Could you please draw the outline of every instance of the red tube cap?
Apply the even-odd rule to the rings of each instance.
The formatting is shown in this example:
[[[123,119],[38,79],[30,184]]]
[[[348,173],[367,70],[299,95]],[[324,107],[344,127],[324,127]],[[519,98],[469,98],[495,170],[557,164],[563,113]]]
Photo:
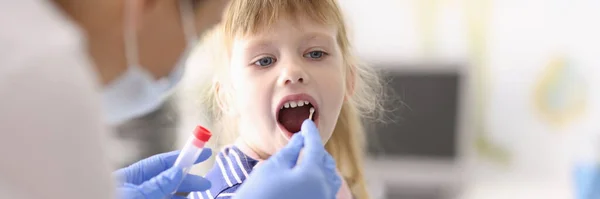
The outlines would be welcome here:
[[[199,125],[195,128],[193,135],[194,133],[195,138],[201,141],[206,142],[209,140],[212,135],[210,131],[207,129]]]

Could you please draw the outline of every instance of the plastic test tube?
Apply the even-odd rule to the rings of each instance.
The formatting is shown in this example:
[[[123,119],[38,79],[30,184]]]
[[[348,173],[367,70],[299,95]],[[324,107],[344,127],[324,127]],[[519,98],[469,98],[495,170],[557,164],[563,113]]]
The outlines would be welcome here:
[[[174,164],[176,166],[183,169],[183,173],[184,177],[185,177],[198,158],[202,151],[206,143],[210,138],[212,136],[211,132],[207,129],[199,125],[195,129],[192,136],[189,138],[181,151]],[[180,186],[178,185],[177,189]]]

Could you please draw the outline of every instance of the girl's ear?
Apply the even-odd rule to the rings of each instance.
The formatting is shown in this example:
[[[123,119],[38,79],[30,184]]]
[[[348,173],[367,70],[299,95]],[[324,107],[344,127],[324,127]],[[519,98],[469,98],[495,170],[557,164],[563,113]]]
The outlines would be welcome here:
[[[345,100],[347,100],[351,97],[352,97],[355,91],[356,79],[357,79],[356,74],[356,66],[352,65],[349,68],[348,72],[346,74],[346,93]]]
[[[220,109],[224,112],[222,113],[226,113],[229,111],[225,108],[227,107],[225,101],[225,96],[223,93],[223,91],[222,86],[220,82],[215,81],[215,83],[213,84],[215,88],[214,89],[215,95],[213,96],[216,96],[216,101],[219,108]]]
[[[231,103],[231,97],[229,93],[232,91],[226,89],[224,85],[219,82],[215,82],[214,85],[215,85],[215,89],[216,95],[215,93],[217,103],[222,112],[223,113],[227,115],[233,115],[235,112],[233,107]]]

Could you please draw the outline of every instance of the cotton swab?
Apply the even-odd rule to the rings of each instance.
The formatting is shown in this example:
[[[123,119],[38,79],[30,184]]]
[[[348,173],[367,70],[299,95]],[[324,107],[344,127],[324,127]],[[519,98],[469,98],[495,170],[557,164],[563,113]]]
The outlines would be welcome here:
[[[310,112],[309,117],[310,120],[312,120],[314,112],[315,112],[315,110],[312,106],[309,111]]]

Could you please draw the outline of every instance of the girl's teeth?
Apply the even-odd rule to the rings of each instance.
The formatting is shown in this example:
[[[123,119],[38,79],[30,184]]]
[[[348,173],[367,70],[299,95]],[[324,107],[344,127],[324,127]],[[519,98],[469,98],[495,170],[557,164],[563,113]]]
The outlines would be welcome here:
[[[310,104],[310,102],[306,101],[292,101],[284,103],[284,105],[280,108],[282,109],[287,108],[291,108],[302,107],[302,106]]]

